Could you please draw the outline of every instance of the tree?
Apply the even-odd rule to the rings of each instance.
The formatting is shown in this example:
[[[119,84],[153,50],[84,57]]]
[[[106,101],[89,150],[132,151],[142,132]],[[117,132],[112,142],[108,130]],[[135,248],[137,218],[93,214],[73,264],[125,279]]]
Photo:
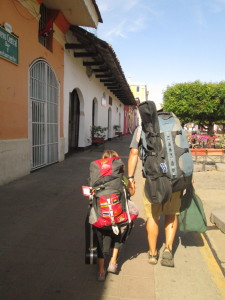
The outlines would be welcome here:
[[[165,92],[163,98],[164,104],[163,109],[166,111],[171,111],[178,116],[183,124],[190,122],[194,122],[195,123],[203,126],[207,125],[209,134],[212,134],[213,124],[216,123],[225,123],[225,82],[215,83],[202,83],[199,81],[191,83],[181,83],[168,86]]]

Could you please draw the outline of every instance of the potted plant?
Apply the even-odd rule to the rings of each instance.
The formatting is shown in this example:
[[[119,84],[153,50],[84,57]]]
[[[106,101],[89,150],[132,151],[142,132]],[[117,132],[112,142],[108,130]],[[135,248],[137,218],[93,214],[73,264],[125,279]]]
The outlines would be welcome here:
[[[104,143],[105,138],[106,136],[106,132],[108,128],[107,127],[97,126],[94,125],[90,127],[91,138],[92,144],[99,144]]]
[[[122,135],[122,132],[120,130],[120,125],[114,125],[113,128],[115,131],[115,135],[119,135],[118,136]]]

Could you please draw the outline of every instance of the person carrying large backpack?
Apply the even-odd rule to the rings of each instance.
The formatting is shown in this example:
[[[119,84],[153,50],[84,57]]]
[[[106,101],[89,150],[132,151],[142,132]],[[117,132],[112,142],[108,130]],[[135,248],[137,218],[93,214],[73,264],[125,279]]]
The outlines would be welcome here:
[[[188,147],[188,143],[178,120],[174,114],[170,113],[166,113],[159,117],[155,105],[153,101],[142,102],[138,107],[143,125],[137,127],[134,133],[130,146],[130,152],[128,160],[128,178],[129,182],[128,186],[134,184],[134,175],[139,155],[142,160],[143,170],[142,168],[144,189],[143,198],[145,213],[147,218],[146,225],[147,236],[149,247],[148,256],[150,264],[157,264],[159,256],[159,251],[157,248],[157,241],[159,230],[159,219],[162,212],[165,216],[165,221],[164,225],[165,233],[165,246],[162,255],[161,265],[169,267],[174,267],[173,244],[178,225],[178,220],[177,216],[180,212],[182,190],[188,187],[192,183],[193,162]]]
[[[119,251],[132,229],[133,221],[138,216],[138,211],[135,205],[128,198],[134,194],[134,188],[131,184],[128,191],[125,175],[124,177],[124,165],[117,152],[113,150],[107,150],[103,152],[101,159],[91,162],[90,167],[90,175],[89,184],[91,190],[89,216],[89,222],[92,226],[94,233],[97,238],[97,255],[98,273],[97,277],[98,281],[104,281],[106,277],[106,271],[112,273],[118,273],[118,266],[117,261]],[[110,254],[110,248],[112,252],[107,270],[105,270],[105,256]]]

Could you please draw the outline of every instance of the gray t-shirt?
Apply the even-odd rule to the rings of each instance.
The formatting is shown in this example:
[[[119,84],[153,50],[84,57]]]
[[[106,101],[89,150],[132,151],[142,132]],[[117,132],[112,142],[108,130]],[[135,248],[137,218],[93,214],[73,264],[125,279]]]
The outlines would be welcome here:
[[[140,140],[142,131],[142,127],[140,126],[138,126],[135,130],[133,136],[130,146],[130,150],[131,148],[138,149],[138,147]]]

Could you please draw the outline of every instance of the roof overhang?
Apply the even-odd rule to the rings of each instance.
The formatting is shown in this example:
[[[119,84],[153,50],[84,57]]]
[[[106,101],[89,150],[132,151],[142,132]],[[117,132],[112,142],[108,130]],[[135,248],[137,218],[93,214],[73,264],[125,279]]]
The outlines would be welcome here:
[[[90,27],[97,28],[98,24],[98,21],[102,23],[102,19],[97,5],[95,0],[43,0],[44,5],[48,8],[51,9],[58,10],[62,12],[69,23],[75,25]]]
[[[110,45],[106,42],[98,38],[93,34],[88,32],[82,28],[75,26],[71,26],[70,29],[79,42],[77,43],[67,43],[65,46],[66,49],[74,49],[74,57],[83,59],[83,65],[87,67],[87,73],[91,74],[95,74],[95,77],[99,79],[104,85],[109,90],[125,105],[136,105],[136,102],[132,92],[123,72],[123,71],[114,51]]]

